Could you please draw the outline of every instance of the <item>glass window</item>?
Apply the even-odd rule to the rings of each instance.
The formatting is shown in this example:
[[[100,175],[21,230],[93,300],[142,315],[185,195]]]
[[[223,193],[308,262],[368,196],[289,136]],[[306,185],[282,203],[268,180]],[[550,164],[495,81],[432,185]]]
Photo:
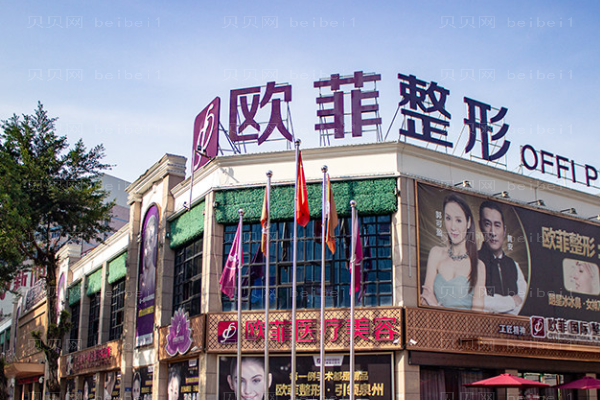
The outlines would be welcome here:
[[[89,313],[88,334],[87,347],[91,347],[97,345],[99,341],[99,328],[100,306],[100,292],[99,292],[89,296],[90,305],[89,306]]]
[[[112,287],[111,302],[111,310],[109,340],[115,340],[121,338],[123,327],[125,303],[125,278],[124,278],[113,283]]]
[[[361,292],[356,297],[356,306],[392,306],[392,276],[391,215],[359,217],[361,241],[363,249]],[[306,227],[298,227],[297,256],[297,308],[320,308],[321,264],[321,221],[310,221]],[[292,305],[291,297],[292,291],[293,221],[287,222],[275,222],[271,223],[270,264],[270,290],[269,301],[271,309],[291,309]],[[332,255],[327,247],[325,254],[326,307],[350,307],[350,272],[348,268],[348,261],[351,249],[350,218],[341,218],[336,231],[336,253]],[[242,270],[242,309],[248,310],[264,309],[264,262],[258,251],[261,237],[261,224],[244,224],[243,245],[245,263]],[[225,226],[224,241],[224,265],[237,229],[237,224]],[[235,301],[222,294],[223,311],[230,311],[236,309]]]
[[[202,277],[202,259],[203,239],[199,239],[184,247],[180,248],[176,251],[174,272],[175,270],[173,294],[173,312],[181,308],[188,312],[190,317],[200,314]]]
[[[79,301],[71,306],[71,328],[68,341],[67,348],[67,353],[73,352],[78,350],[79,333],[80,303]]]

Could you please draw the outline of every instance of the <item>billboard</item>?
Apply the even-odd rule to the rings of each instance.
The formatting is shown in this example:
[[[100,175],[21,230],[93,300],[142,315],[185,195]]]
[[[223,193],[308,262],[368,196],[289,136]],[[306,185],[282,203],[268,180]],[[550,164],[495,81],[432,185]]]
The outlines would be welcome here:
[[[271,399],[280,400],[289,399],[291,394],[290,375],[291,367],[290,356],[278,355],[269,357],[269,377],[265,378],[264,357],[260,356],[242,356],[242,398],[253,398],[257,400]],[[368,398],[374,400],[389,400],[393,399],[392,376],[393,367],[391,354],[380,353],[355,355],[355,397],[360,398]],[[327,355],[325,360],[326,364],[325,375],[325,399],[347,399],[349,395],[349,382],[350,360],[348,355]],[[317,399],[320,395],[320,363],[319,356],[307,355],[297,355],[296,360],[296,399]],[[218,379],[219,395],[218,400],[236,400],[237,379],[235,375],[237,368],[237,356],[220,356],[219,361],[219,374]],[[265,396],[265,379],[269,379],[269,394]]]
[[[147,366],[133,369],[132,392],[132,400],[152,400],[152,392],[153,370],[153,366]]]
[[[83,380],[83,387],[82,394],[81,398],[84,400],[94,400],[96,397],[96,377],[97,376],[94,375],[90,376],[86,376]]]
[[[167,397],[168,400],[198,400],[199,396],[199,378],[198,359],[194,358],[186,361],[169,364],[168,368]]]
[[[600,250],[595,239],[600,237],[600,227],[594,224],[555,215],[487,197],[473,195],[417,182],[418,237],[419,251],[420,305],[465,310],[529,316],[538,315],[556,318],[595,321],[600,315],[600,281],[599,266]]]
[[[137,307],[136,340],[136,346],[141,346],[152,344],[153,340],[154,323],[155,292],[157,259],[158,254],[159,212],[157,205],[152,205],[146,213],[142,227],[142,245],[140,249]]]

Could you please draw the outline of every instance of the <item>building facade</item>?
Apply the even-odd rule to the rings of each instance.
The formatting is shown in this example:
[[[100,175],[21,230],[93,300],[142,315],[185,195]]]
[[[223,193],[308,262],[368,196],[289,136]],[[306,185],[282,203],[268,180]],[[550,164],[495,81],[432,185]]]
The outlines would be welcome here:
[[[60,362],[62,398],[222,400],[235,399],[234,360],[239,339],[246,362],[263,367],[265,340],[269,348],[270,395],[281,400],[290,396],[291,296],[297,297],[297,398],[315,399],[323,389],[327,398],[349,398],[350,273],[347,268],[350,251],[350,199],[357,202],[363,251],[360,294],[355,298],[356,398],[463,399],[494,395],[505,398],[520,394],[515,390],[494,391],[464,387],[467,383],[507,372],[552,384],[600,373],[600,324],[600,280],[598,267],[600,224],[565,212],[586,216],[599,215],[599,197],[458,157],[396,141],[303,150],[302,154],[308,187],[311,222],[298,229],[297,286],[292,286],[294,151],[220,156],[195,172],[193,185],[185,173],[186,158],[167,154],[128,187],[129,223],[84,256],[66,254],[60,271],[66,278],[66,302],[73,323]],[[322,166],[327,164],[339,216],[335,254],[326,249],[326,325],[320,324]],[[221,292],[219,281],[238,226],[238,209],[243,209],[242,320],[237,322],[236,303]],[[264,263],[260,257],[261,213],[268,170],[273,172],[271,198],[270,292],[266,297]],[[30,325],[44,324],[42,300],[28,314],[18,314],[16,346],[20,359],[42,356],[26,346]],[[325,329],[326,387],[318,385],[320,330]],[[44,380],[20,383],[14,398],[25,399]],[[559,396],[558,390],[528,391],[527,396]],[[560,394],[596,398],[595,390]],[[268,321],[263,317],[267,297],[270,311]]]

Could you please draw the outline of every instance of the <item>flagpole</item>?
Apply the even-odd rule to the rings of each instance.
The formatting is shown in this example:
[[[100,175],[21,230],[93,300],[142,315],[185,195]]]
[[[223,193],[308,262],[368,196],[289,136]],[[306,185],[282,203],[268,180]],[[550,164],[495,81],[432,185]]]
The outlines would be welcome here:
[[[296,333],[296,310],[297,304],[296,300],[297,280],[297,276],[296,272],[297,268],[297,226],[298,192],[299,157],[299,147],[301,142],[299,139],[295,141],[295,162],[296,170],[294,208],[294,225],[293,230],[294,234],[293,239],[293,257],[292,274],[293,278],[292,287],[292,321],[291,362],[291,400],[296,400]]]
[[[269,266],[270,230],[270,195],[272,171],[270,170],[266,172],[267,180],[267,191],[266,200],[268,209],[267,210],[266,244],[264,249],[265,263],[265,304],[264,335],[265,346],[264,351],[265,383],[265,393],[266,395],[264,400],[269,400],[269,351],[268,347],[269,337],[269,319],[270,297],[270,270]]]
[[[190,190],[190,196],[189,201],[188,208],[190,211],[192,206],[194,175],[195,169],[195,165],[194,161],[196,154],[197,148],[196,150],[195,143],[193,143],[192,148],[191,165],[191,169]]]
[[[351,218],[352,222],[351,239],[351,249],[352,249],[350,261],[352,269],[351,274],[350,293],[351,291],[350,325],[350,383],[349,400],[354,400],[354,374],[355,366],[354,347],[355,325],[355,294],[356,260],[356,255],[357,237],[354,233],[357,224],[356,205],[357,205],[355,200],[350,200],[351,210]]]
[[[324,347],[325,333],[325,259],[326,235],[326,225],[325,221],[327,212],[326,208],[327,196],[327,174],[328,168],[325,164],[321,169],[323,173],[322,216],[321,239],[322,248],[321,257],[321,287],[320,320],[320,400],[324,400],[325,392],[325,382],[324,378],[325,372],[325,351]]]
[[[241,313],[242,278],[243,258],[243,221],[244,209],[238,209],[239,219],[239,223],[238,227],[240,235],[238,245],[238,252],[239,256],[238,265],[237,288],[238,286],[237,295],[237,318],[238,322],[237,339],[237,387],[236,396],[237,400],[241,400],[241,376],[242,372],[241,353],[241,345],[242,335],[240,334],[242,322]]]

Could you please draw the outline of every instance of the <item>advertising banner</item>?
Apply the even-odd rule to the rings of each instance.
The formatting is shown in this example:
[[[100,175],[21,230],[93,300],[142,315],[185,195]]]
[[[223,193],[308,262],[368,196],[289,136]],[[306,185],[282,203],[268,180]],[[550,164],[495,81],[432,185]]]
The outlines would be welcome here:
[[[75,379],[69,379],[66,381],[65,400],[74,400],[76,399],[75,392]]]
[[[142,244],[140,251],[137,309],[136,340],[136,346],[141,346],[152,344],[153,340],[154,324],[155,293],[156,271],[158,243],[159,217],[158,207],[153,204],[146,213],[142,227]]]
[[[88,376],[84,378],[83,385],[82,399],[85,400],[94,400],[96,396],[96,382],[95,375],[91,375],[93,376]]]
[[[269,376],[265,377],[264,356],[242,356],[242,398],[252,398],[256,400],[280,400],[289,399],[291,392],[290,373],[291,367],[290,356],[279,355],[269,357]],[[355,356],[355,394],[357,398],[368,398],[372,400],[393,399],[392,378],[393,367],[391,354],[363,354]],[[326,364],[325,375],[325,399],[345,399],[349,398],[350,366],[350,360],[348,355],[327,355],[325,360]],[[297,356],[296,399],[318,399],[320,395],[320,363],[319,356],[307,355]],[[220,356],[219,361],[219,400],[235,400],[237,387],[237,356]],[[265,379],[269,380],[269,394],[265,396]]]
[[[117,371],[110,371],[105,373],[104,391],[103,400],[118,400],[121,398],[120,393],[121,373]]]
[[[198,384],[199,380],[198,359],[191,359],[186,361],[169,364],[169,372],[167,386],[167,400],[198,400],[198,395],[199,389]]]
[[[153,366],[144,367],[133,369],[132,392],[132,400],[152,400],[152,392],[153,370]]]
[[[501,201],[425,184],[417,183],[417,190],[420,293],[420,305],[456,309],[529,316],[538,315],[566,320],[596,321],[600,315],[599,242],[595,239],[600,237],[600,227],[594,224],[567,218]]]

